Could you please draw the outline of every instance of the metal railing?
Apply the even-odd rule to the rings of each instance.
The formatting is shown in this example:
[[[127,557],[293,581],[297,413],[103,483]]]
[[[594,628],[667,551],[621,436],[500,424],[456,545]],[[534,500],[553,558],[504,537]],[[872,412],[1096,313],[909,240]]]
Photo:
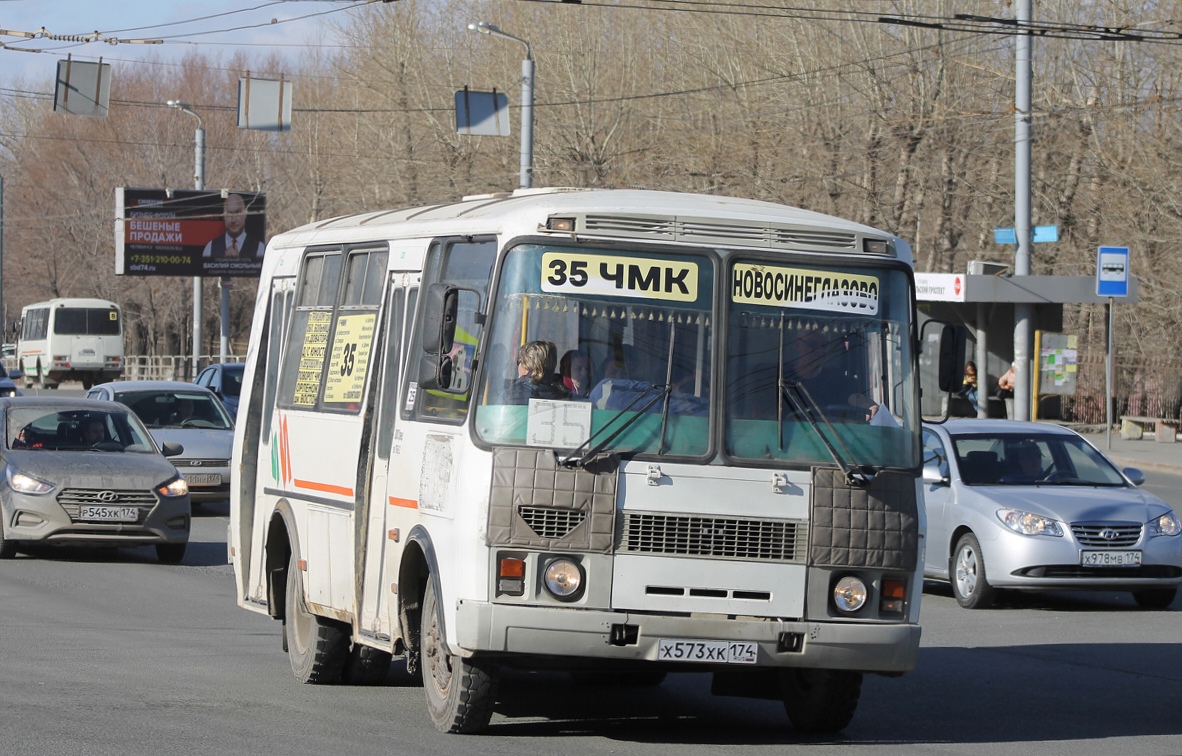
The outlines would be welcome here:
[[[191,355],[127,355],[124,361],[123,380],[160,380],[191,381],[196,377],[193,373]],[[219,355],[201,355],[198,360],[201,366],[219,362]],[[228,355],[226,362],[244,362],[244,355]]]

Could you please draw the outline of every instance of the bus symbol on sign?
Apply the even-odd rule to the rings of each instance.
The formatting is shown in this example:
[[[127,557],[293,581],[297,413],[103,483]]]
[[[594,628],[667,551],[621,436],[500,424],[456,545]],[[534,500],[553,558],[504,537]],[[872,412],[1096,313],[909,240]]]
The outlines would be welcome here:
[[[1129,249],[1125,247],[1100,247],[1098,251],[1096,274],[1097,287],[1096,291],[1097,296],[1108,297],[1128,297],[1128,287]]]

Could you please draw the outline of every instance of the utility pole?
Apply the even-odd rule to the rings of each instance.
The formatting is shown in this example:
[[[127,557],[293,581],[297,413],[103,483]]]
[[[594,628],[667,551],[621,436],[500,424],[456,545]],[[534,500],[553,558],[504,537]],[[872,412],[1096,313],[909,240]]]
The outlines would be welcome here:
[[[195,174],[194,185],[196,190],[200,191],[204,190],[205,144],[205,131],[202,118],[187,103],[177,100],[168,100],[168,106],[182,111],[196,118],[199,123],[195,133]],[[199,360],[202,336],[202,280],[201,276],[194,276],[193,281],[193,317],[192,340],[192,377],[195,378],[199,368]]]
[[[1030,275],[1032,238],[1031,225],[1031,189],[1032,53],[1032,38],[1027,31],[1032,18],[1032,0],[1017,0],[1016,7],[1017,32],[1016,41],[1015,136],[1015,231],[1017,246],[1015,256],[1014,275],[1019,276]],[[1015,385],[1014,390],[1014,420],[1027,420],[1031,418],[1032,401],[1038,398],[1031,397],[1032,359],[1030,347],[1034,308],[1030,303],[1018,303],[1015,307],[1014,340]]]

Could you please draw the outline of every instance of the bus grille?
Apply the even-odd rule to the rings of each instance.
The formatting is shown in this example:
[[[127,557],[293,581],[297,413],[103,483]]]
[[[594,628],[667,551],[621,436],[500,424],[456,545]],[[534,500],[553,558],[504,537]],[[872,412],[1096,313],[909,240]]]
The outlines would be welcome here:
[[[786,562],[803,562],[808,544],[807,522],[661,514],[626,511],[618,552],[623,553],[672,555],[739,560]]]
[[[1072,523],[1071,528],[1073,533],[1081,545],[1096,548],[1121,548],[1134,545],[1139,539],[1141,534],[1141,525],[1136,523],[1100,523]]]
[[[789,249],[838,250],[857,251],[857,235],[851,232],[810,229],[801,229],[786,225],[723,220],[687,219],[675,217],[622,214],[586,214],[578,231],[590,234],[600,234],[704,244],[712,244]]]
[[[552,539],[564,538],[587,518],[587,511],[560,508],[523,506],[518,509],[519,515],[534,533],[543,538]]]

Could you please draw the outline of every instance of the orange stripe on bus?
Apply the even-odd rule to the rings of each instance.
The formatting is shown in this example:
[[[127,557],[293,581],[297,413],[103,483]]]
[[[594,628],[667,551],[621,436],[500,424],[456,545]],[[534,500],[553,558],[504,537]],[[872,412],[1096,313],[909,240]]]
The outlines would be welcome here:
[[[404,499],[391,496],[389,499],[389,504],[393,506],[397,506],[418,509],[418,504],[416,500]]]
[[[345,487],[324,483],[294,479],[293,484],[298,488],[313,490],[321,492],[330,493],[349,497],[353,497],[353,489]]]

